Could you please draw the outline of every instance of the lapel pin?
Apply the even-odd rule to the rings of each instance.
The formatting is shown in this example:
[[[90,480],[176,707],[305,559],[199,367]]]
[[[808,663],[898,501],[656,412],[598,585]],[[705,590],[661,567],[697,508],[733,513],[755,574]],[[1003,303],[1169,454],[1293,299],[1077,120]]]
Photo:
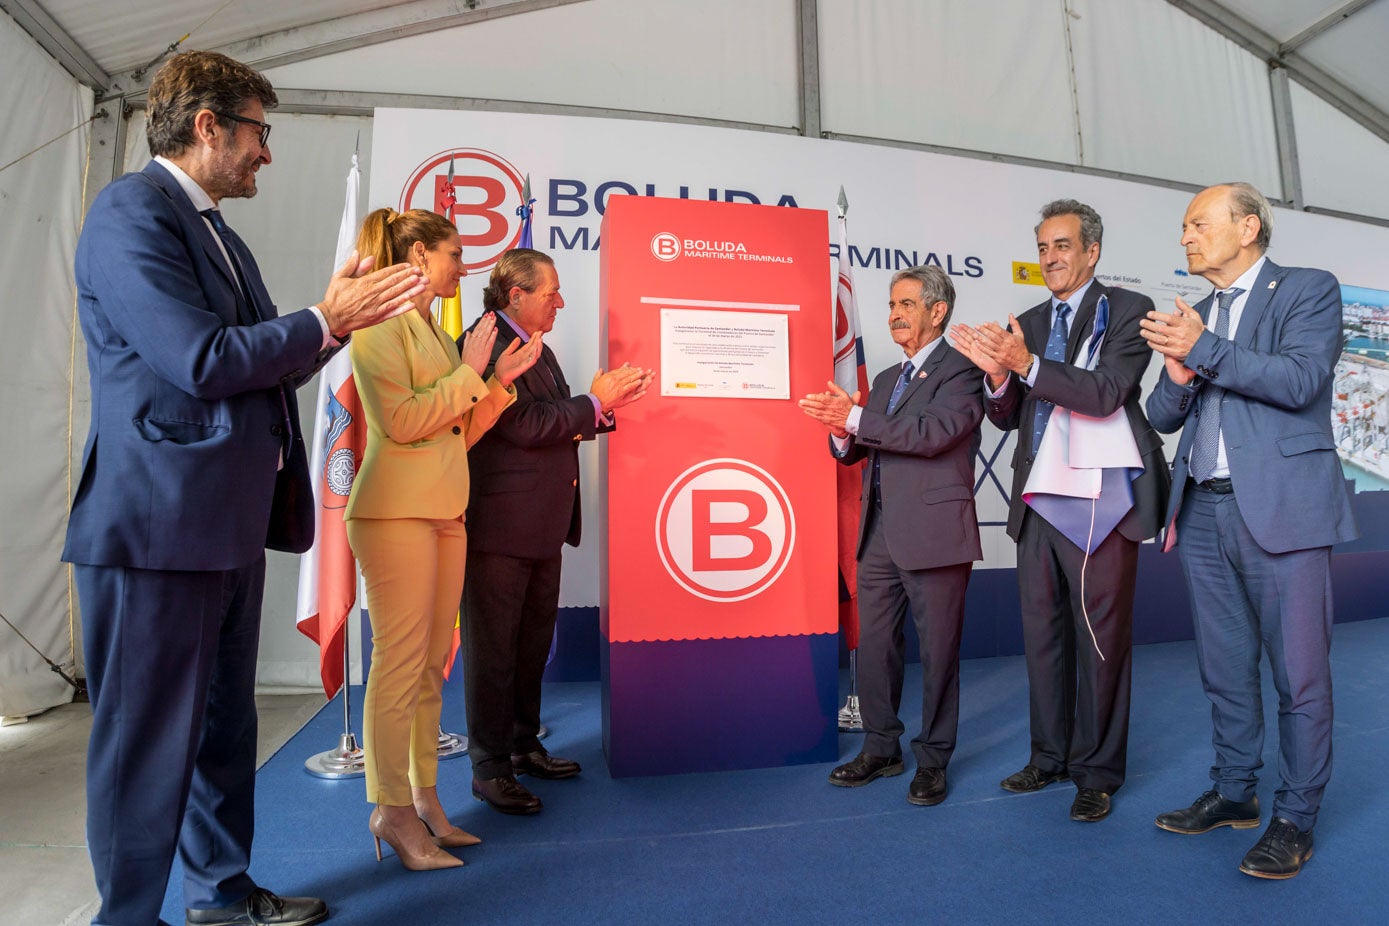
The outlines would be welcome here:
[[[1272,281],[1270,281],[1267,288],[1271,290],[1276,288],[1277,283],[1276,279]]]
[[[927,376],[927,372],[923,370],[917,374],[917,379],[924,380]]]

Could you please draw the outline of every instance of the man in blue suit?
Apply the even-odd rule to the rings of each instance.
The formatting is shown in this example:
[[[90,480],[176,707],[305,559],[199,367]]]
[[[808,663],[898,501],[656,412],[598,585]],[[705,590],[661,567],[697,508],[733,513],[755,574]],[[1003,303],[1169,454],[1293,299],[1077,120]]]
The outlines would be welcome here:
[[[158,920],[175,848],[182,858],[188,923],[311,924],[327,918],[327,906],[315,898],[281,898],[256,885],[249,875],[256,747],[255,669],[267,547],[300,553],[311,544],[314,526],[311,485],[292,389],[311,376],[350,332],[404,311],[421,282],[404,266],[372,272],[354,258],[334,275],[322,303],[279,317],[251,254],[216,210],[220,199],[255,195],[257,170],[271,161],[264,110],[278,101],[263,75],[222,55],[195,52],[175,56],[156,74],[149,91],[147,133],[154,162],[109,184],[92,205],[78,245],[75,272],[92,389],[91,422],[62,558],[73,564],[82,613],[87,680],[94,717],[87,767],[89,848],[102,904],[92,923],[102,926],[149,926]]]
[[[1332,372],[1342,344],[1340,291],[1335,277],[1322,270],[1280,267],[1264,256],[1271,237],[1271,210],[1265,198],[1248,183],[1230,183],[1207,188],[1194,197],[1184,217],[1182,240],[1191,273],[1208,279],[1216,290],[1193,309],[1179,298],[1174,313],[1151,312],[1142,324],[1146,340],[1165,359],[1162,375],[1146,406],[1151,423],[1164,434],[1183,428],[1175,461],[1166,547],[1177,546],[1190,593],[1202,681],[1212,705],[1215,763],[1210,771],[1214,786],[1188,807],[1157,816],[1157,826],[1176,833],[1201,834],[1218,827],[1253,828],[1261,821],[1256,789],[1264,742],[1259,659],[1266,649],[1278,698],[1280,787],[1275,793],[1271,823],[1240,865],[1241,872],[1260,878],[1290,879],[1312,854],[1314,824],[1331,769],[1332,696],[1329,655],[1333,613],[1329,564],[1332,545],[1358,536],[1331,431]]]

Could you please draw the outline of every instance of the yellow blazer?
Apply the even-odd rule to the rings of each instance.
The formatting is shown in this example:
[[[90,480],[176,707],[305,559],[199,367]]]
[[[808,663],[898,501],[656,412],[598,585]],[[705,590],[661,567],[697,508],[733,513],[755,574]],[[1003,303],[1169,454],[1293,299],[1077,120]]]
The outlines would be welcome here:
[[[354,480],[345,513],[345,518],[457,518],[465,512],[470,492],[466,452],[516,398],[515,388],[503,387],[495,376],[484,382],[472,368],[462,363],[456,343],[433,321],[412,310],[376,326],[356,332],[351,339],[350,352],[355,382],[364,410],[368,434],[364,460]]]

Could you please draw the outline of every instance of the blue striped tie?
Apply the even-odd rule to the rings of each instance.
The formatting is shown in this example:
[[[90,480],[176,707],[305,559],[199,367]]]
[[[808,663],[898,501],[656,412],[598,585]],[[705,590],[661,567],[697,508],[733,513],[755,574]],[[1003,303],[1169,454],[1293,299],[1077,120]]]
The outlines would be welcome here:
[[[1060,303],[1055,310],[1055,320],[1044,353],[1044,359],[1052,361],[1065,361],[1068,332],[1067,317],[1070,312],[1070,306],[1066,303]],[[1039,448],[1046,425],[1054,408],[1054,404],[1045,400],[1038,400],[1034,417],[1032,440],[1032,451],[1035,456]]]
[[[889,400],[887,410],[889,414],[894,411],[912,377],[914,370],[913,363],[909,360],[903,364],[901,373]],[[875,453],[873,459],[872,486],[876,501],[880,505],[882,499],[880,485],[880,468],[879,463],[880,453]]]

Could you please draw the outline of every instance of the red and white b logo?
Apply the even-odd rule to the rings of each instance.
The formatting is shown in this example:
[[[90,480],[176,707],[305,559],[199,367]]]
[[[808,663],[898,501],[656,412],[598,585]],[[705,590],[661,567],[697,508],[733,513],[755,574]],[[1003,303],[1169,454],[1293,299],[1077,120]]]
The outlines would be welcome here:
[[[502,253],[515,245],[519,239],[521,220],[517,214],[523,183],[521,173],[500,155],[480,149],[451,149],[432,155],[413,170],[400,197],[399,210],[423,209],[444,215],[453,221],[459,232],[465,269],[470,273],[490,269]],[[450,160],[454,164],[454,181],[450,191],[448,177]]]
[[[713,459],[691,466],[671,483],[661,501],[656,520],[656,542],[663,563],[676,582],[696,596],[713,601],[733,602],[753,597],[773,584],[788,564],[795,540],[795,516],[786,492],[770,474],[758,466],[738,459]]]
[[[651,251],[656,258],[663,261],[671,261],[680,256],[681,246],[679,239],[671,233],[657,233],[651,241]]]

